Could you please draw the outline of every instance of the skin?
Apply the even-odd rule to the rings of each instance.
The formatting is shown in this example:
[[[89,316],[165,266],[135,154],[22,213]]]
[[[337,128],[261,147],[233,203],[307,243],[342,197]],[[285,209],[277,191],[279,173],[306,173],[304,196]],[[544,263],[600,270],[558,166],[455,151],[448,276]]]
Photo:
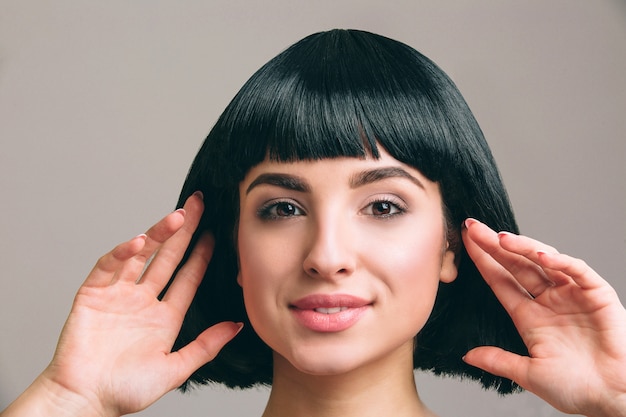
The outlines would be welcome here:
[[[202,195],[193,195],[186,203],[183,210],[169,214],[145,233],[119,245],[100,259],[79,290],[51,363],[26,391],[1,413],[2,417],[25,416],[116,416],[140,411],[185,380],[197,367],[213,358],[224,344],[236,336],[241,324],[225,322],[207,329],[195,341],[177,352],[170,352],[186,309],[210,260],[213,244],[209,236],[203,237],[162,301],[156,299],[182,257],[203,210]],[[582,261],[559,253],[551,247],[526,237],[496,232],[477,221],[467,220],[462,240],[477,266],[513,319],[529,349],[530,357],[517,356],[492,347],[481,347],[468,352],[464,359],[470,364],[514,380],[564,412],[597,417],[626,417],[626,313],[613,288]],[[280,372],[274,388],[286,392],[292,380],[304,383],[291,385],[292,407],[300,400],[314,400],[324,387],[314,382],[317,377],[336,382],[326,393],[341,393],[342,379],[327,371],[301,379],[301,369],[285,364],[294,373]],[[406,365],[394,358],[395,368],[381,366],[377,368],[390,370],[392,380],[405,380],[398,395],[403,398],[411,384]],[[343,415],[345,398],[335,394],[324,406],[325,415]],[[267,412],[271,416],[282,404],[289,404],[290,398],[279,396],[280,401],[270,399]],[[372,392],[352,382],[347,393],[365,398]],[[304,402],[305,409],[297,410],[299,415],[310,415],[314,401]],[[412,409],[404,414],[428,415],[428,410]],[[142,275],[146,261],[154,255],[152,266]],[[360,364],[381,362],[361,356]],[[385,405],[396,399],[389,389]],[[378,394],[385,392],[384,384],[375,387]],[[401,346],[393,352],[403,357]],[[374,368],[359,365],[352,370]],[[376,381],[383,375],[370,374]],[[355,375],[344,368],[344,375]]]
[[[240,186],[240,217],[238,235],[240,266],[239,282],[243,289],[247,312],[255,331],[274,350],[274,384],[266,416],[293,415],[342,415],[378,415],[385,410],[393,415],[427,415],[413,384],[412,350],[415,336],[430,315],[440,281],[451,282],[457,275],[453,252],[447,249],[445,223],[439,186],[410,166],[401,163],[382,151],[380,159],[343,158],[285,163],[265,161],[252,169]],[[366,300],[365,311],[354,325],[345,330],[329,332],[313,330],[301,324],[294,316],[294,301],[313,294],[348,294]],[[304,394],[294,401],[294,387]]]
[[[465,357],[466,362],[495,374],[508,377],[565,413],[593,416],[626,416],[626,312],[613,288],[582,260],[558,253],[556,249],[530,238],[503,232],[498,234],[476,220],[468,219],[463,237],[467,249],[482,274],[512,318],[530,353],[530,357],[516,355],[494,347],[480,347],[469,352]]]
[[[168,215],[143,234],[119,245],[99,260],[77,293],[70,315],[64,327],[54,356],[50,364],[25,392],[0,415],[4,416],[117,416],[141,410],[181,384],[195,369],[214,358],[224,344],[234,337],[242,326],[235,323],[221,323],[206,330],[192,343],[177,352],[170,352],[185,313],[199,284],[212,252],[213,242],[210,236],[203,237],[184,269],[180,272],[161,303],[156,298],[166,284],[181,258],[199,221],[203,206],[201,198],[197,195],[189,199],[183,209]],[[158,250],[159,254],[155,257],[147,271],[142,275],[146,262]]]

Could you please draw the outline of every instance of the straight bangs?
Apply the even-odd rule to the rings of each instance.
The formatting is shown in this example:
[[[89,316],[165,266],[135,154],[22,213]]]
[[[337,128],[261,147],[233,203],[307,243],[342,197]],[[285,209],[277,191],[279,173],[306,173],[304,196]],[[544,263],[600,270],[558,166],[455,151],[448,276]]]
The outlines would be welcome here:
[[[432,181],[439,183],[446,217],[449,243],[455,250],[459,271],[457,279],[449,284],[441,284],[433,312],[416,340],[414,367],[440,374],[478,379],[483,386],[507,393],[518,389],[512,381],[492,375],[464,363],[461,358],[471,348],[484,345],[499,346],[515,353],[528,354],[510,318],[481,276],[462,244],[460,230],[463,219],[474,217],[496,230],[518,231],[509,200],[490,150],[476,121],[456,86],[433,62],[409,46],[382,36],[356,30],[333,30],[311,35],[288,48],[257,71],[231,101],[207,137],[192,164],[178,201],[179,208],[194,191],[201,190],[205,198],[205,209],[200,224],[181,264],[185,262],[200,235],[210,230],[216,241],[213,257],[187,314],[174,348],[178,349],[192,341],[207,327],[224,320],[243,321],[245,325],[241,333],[224,347],[216,359],[197,370],[185,384],[218,382],[230,387],[248,387],[272,382],[272,351],[254,332],[246,313],[241,289],[237,283],[238,265],[236,239],[239,203],[239,184],[251,168],[266,159],[284,162],[342,157],[379,158],[379,145],[396,159],[415,168]]]
[[[461,97],[448,98],[451,81],[427,58],[405,45],[381,36],[349,29],[311,35],[274,58],[253,75],[229,105],[209,137],[213,147],[226,147],[220,155],[233,155],[234,159],[221,162],[230,165],[221,172],[233,171],[233,183],[239,183],[250,168],[267,158],[278,161],[312,160],[341,157],[379,157],[378,145],[382,146],[395,158],[416,168],[433,181],[439,181],[443,167],[451,167],[458,145],[451,128],[451,120],[460,109],[450,109],[448,102],[463,101]]]

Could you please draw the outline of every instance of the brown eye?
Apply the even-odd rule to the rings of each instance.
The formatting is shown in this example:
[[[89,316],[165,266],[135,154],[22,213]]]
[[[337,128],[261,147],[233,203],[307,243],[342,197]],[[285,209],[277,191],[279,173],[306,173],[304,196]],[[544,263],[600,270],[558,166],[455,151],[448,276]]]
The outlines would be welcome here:
[[[271,201],[257,210],[257,215],[262,219],[268,220],[289,218],[292,217],[304,215],[303,211],[300,207],[295,204],[288,201]]]
[[[384,215],[388,215],[392,213],[393,205],[389,202],[384,201],[380,202],[376,202],[372,204],[372,214],[377,216]]]
[[[275,208],[276,212],[276,215],[280,217],[286,217],[295,215],[297,212],[297,208],[292,204],[287,202],[277,203]]]
[[[385,198],[375,201],[370,202],[362,211],[362,214],[368,215],[377,218],[389,218],[398,215],[404,214],[407,210],[407,208],[405,204],[391,200]]]

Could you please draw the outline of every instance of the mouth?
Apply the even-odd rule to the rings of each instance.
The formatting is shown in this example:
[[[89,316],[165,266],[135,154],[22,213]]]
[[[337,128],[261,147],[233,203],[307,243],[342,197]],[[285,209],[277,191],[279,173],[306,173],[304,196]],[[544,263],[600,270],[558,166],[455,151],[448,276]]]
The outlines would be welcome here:
[[[330,308],[318,308],[312,309],[315,311],[319,313],[326,314],[331,314],[340,313],[338,312],[344,311],[348,309],[348,307],[334,307]]]
[[[352,295],[346,294],[312,294],[299,299],[290,304],[291,308],[306,310],[319,310],[320,313],[331,314],[352,308],[357,308],[372,304],[372,302],[366,299]]]
[[[292,303],[289,307],[294,316],[300,324],[306,328],[315,332],[328,333],[344,331],[353,326],[359,321],[372,305],[371,301],[355,296],[344,294],[331,295],[323,294],[313,294],[300,299]]]

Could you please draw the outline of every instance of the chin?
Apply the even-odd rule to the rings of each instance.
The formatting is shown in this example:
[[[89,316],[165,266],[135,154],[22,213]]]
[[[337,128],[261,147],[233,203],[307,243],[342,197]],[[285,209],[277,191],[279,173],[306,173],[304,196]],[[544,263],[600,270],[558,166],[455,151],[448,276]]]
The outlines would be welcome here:
[[[347,374],[359,368],[364,364],[354,360],[356,358],[332,357],[325,356],[327,357],[309,358],[306,360],[300,360],[293,358],[289,359],[283,358],[291,367],[300,373],[313,376],[337,376]]]
[[[347,343],[337,345],[333,343],[325,343],[321,345],[314,343],[309,345],[293,347],[274,353],[274,362],[282,367],[291,368],[305,374],[320,376],[326,376],[342,374],[352,371],[368,361],[364,352],[360,351]]]
[[[291,369],[303,374],[314,376],[338,376],[351,374],[365,368],[394,366],[399,361],[403,363],[407,360],[412,364],[412,353],[413,341],[386,350],[378,349],[367,343],[352,344],[346,343],[318,345],[302,346],[285,354],[275,353],[274,363],[281,368]]]

